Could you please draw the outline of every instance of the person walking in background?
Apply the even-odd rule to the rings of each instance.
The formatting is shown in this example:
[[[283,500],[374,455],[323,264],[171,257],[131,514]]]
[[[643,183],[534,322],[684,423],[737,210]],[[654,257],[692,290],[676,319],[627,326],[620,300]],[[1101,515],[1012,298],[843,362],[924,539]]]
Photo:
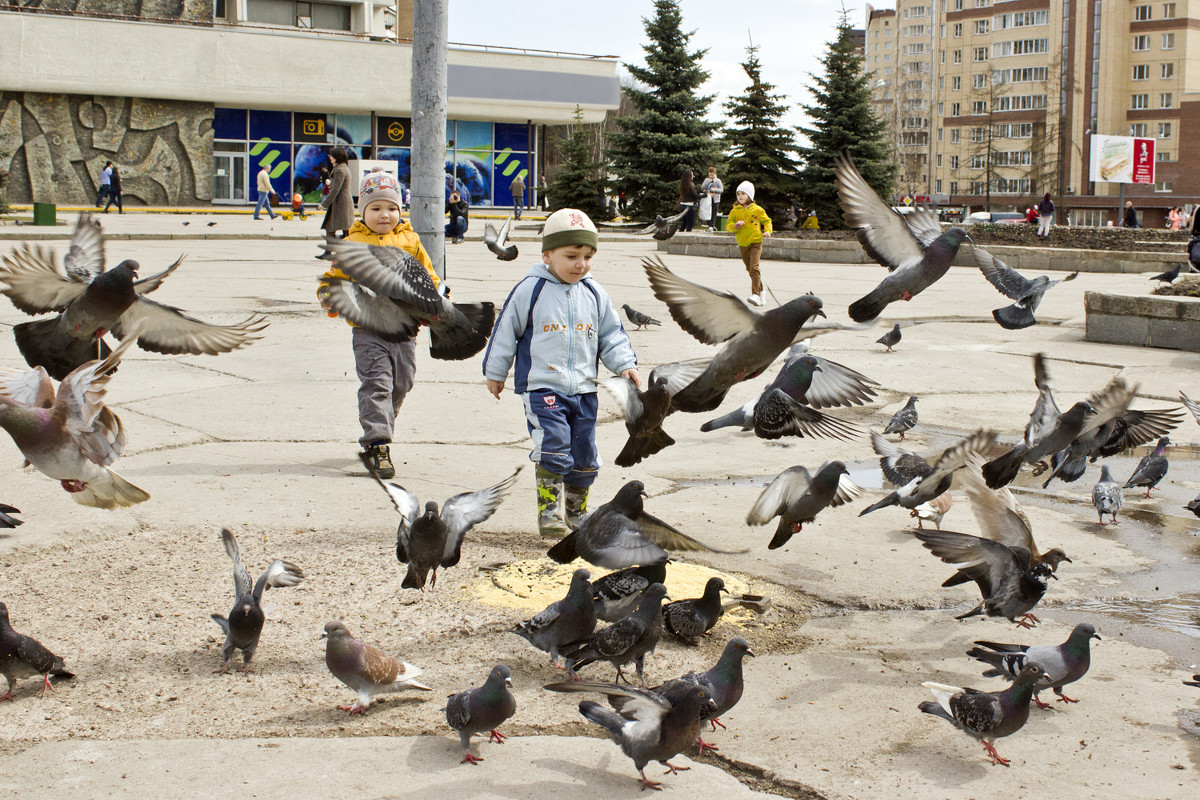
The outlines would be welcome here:
[[[735,233],[742,259],[751,280],[751,293],[746,302],[756,306],[763,306],[762,296],[763,286],[759,267],[764,237],[770,237],[773,231],[772,220],[761,207],[754,203],[755,188],[751,182],[743,181],[736,188],[736,202],[726,222],[726,231]]]
[[[1054,218],[1055,206],[1051,198],[1051,194],[1047,192],[1037,206],[1038,218],[1038,226],[1037,235],[1048,238],[1053,224]]]
[[[808,211],[801,226],[802,229],[813,230],[819,230],[819,221],[815,210]]]
[[[320,208],[327,211],[321,226],[326,234],[345,238],[354,223],[354,212],[352,196],[350,171],[348,166],[349,154],[343,146],[336,146],[330,149],[328,156],[333,166],[329,178],[329,190],[320,204]]]
[[[1169,229],[1172,231],[1177,231],[1181,228],[1183,221],[1182,209],[1178,207],[1172,207],[1168,214]]]
[[[1136,228],[1140,227],[1138,222],[1137,213],[1133,205],[1132,201],[1126,201],[1124,209],[1124,214],[1122,222],[1122,227],[1129,228]]]
[[[513,200],[514,216],[515,220],[520,220],[522,211],[524,207],[525,195],[526,186],[520,173],[510,182],[510,191]]]
[[[716,167],[710,166],[708,170],[708,174],[701,187],[701,192],[708,196],[711,205],[710,212],[710,223],[708,227],[709,231],[716,231],[716,224],[719,213],[720,202],[723,191],[723,184],[717,174]]]
[[[546,179],[544,175],[540,175],[538,181],[538,200],[542,209],[548,212],[549,202],[547,192],[548,187]]]
[[[123,215],[123,201],[120,174],[116,165],[111,166],[110,183],[108,194],[108,199],[102,212],[106,214],[115,201],[119,213]]]
[[[445,237],[451,239],[451,244],[457,244],[462,242],[469,224],[469,203],[455,191],[450,194],[446,204],[446,212],[449,216],[449,221],[445,228]]]
[[[680,181],[679,203],[676,212],[685,212],[678,229],[681,232],[692,232],[695,218],[696,206],[699,200],[699,195],[694,184],[692,170],[685,169]]]
[[[273,190],[270,180],[270,174],[266,166],[263,166],[257,174],[257,186],[258,198],[256,207],[253,216],[255,220],[261,219],[261,212],[265,207],[272,221],[276,216],[271,205],[271,197]]]
[[[113,163],[107,160],[101,173],[96,202],[96,208],[99,209],[108,195],[111,183],[111,178]]]

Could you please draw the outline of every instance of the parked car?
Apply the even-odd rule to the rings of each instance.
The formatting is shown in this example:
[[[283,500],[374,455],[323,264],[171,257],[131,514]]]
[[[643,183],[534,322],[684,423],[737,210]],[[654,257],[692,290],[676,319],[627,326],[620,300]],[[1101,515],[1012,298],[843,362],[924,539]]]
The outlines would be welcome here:
[[[963,222],[964,225],[969,225],[985,223],[1014,224],[1023,224],[1025,221],[1025,215],[1018,212],[990,212],[982,211],[971,213]]]

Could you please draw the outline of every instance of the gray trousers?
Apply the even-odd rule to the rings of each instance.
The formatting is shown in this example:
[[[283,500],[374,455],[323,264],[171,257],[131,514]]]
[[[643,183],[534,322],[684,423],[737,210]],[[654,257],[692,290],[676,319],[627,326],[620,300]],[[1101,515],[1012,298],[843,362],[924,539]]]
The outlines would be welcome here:
[[[363,433],[359,441],[364,450],[376,442],[392,442],[395,416],[414,383],[416,364],[416,340],[400,344],[389,342],[362,328],[353,328],[352,341],[357,375],[361,383],[358,393],[359,418]]]

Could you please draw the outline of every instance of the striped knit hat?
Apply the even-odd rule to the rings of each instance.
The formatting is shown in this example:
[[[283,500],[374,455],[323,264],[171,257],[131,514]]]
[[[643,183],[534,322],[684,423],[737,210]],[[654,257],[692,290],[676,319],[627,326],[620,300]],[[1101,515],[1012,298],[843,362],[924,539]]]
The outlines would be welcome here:
[[[596,227],[585,213],[576,209],[564,208],[553,213],[547,218],[543,231],[541,250],[545,252],[560,247],[575,245],[586,245],[598,251],[598,237]]]
[[[360,187],[358,205],[361,214],[371,202],[378,200],[386,200],[395,204],[398,208],[402,208],[399,183],[396,177],[378,167],[363,177]]]

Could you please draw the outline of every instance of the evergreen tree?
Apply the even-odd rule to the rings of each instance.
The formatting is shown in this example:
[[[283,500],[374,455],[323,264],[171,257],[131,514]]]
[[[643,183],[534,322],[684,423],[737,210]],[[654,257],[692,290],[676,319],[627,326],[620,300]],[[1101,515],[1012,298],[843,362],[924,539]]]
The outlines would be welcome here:
[[[848,151],[866,180],[884,199],[891,198],[897,171],[891,157],[886,123],[874,113],[870,88],[872,73],[863,72],[864,57],[857,54],[846,12],[842,13],[835,41],[828,45],[828,51],[822,60],[825,76],[812,75],[816,104],[804,107],[814,122],[814,127],[799,129],[809,138],[810,147],[799,149],[806,165],[801,173],[801,201],[808,209],[816,211],[822,228],[845,228],[837,198],[834,167],[836,155]]]
[[[756,46],[747,47],[747,59],[742,65],[751,82],[744,95],[732,98],[723,104],[735,127],[726,127],[723,138],[725,149],[730,155],[726,169],[725,183],[728,195],[743,180],[750,180],[756,188],[756,200],[777,223],[790,206],[791,199],[799,194],[800,186],[797,161],[793,156],[798,150],[792,130],[779,127],[779,121],[788,109],[781,101],[787,96],[771,94],[775,86],[763,81]]]
[[[609,219],[609,215],[603,205],[602,194],[604,187],[603,164],[592,159],[588,133],[582,122],[583,116],[581,108],[577,106],[574,117],[575,122],[559,145],[562,161],[547,185],[547,197],[551,212],[563,208],[574,208],[583,211],[594,220]]]
[[[682,15],[677,0],[655,0],[655,17],[643,20],[650,43],[643,44],[646,66],[624,65],[642,88],[631,86],[622,89],[634,104],[634,114],[616,119],[618,131],[609,134],[609,153],[617,189],[625,193],[628,214],[648,220],[656,215],[673,213],[679,198],[679,182],[685,168],[693,170],[697,187],[719,151],[711,136],[720,126],[703,118],[714,96],[695,94],[710,75],[699,65],[707,50],[687,51],[691,34],[681,31]]]

